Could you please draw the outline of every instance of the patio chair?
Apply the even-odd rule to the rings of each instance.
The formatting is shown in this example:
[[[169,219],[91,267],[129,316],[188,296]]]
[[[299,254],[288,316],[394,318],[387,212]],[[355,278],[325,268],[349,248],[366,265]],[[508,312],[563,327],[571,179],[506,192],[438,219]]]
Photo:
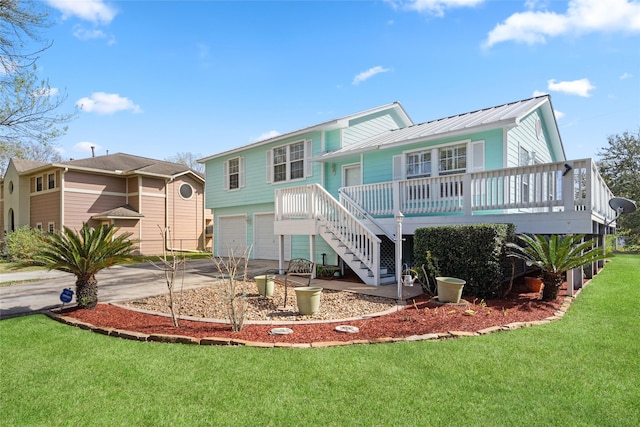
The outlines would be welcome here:
[[[302,258],[296,258],[289,261],[288,269],[284,271],[285,280],[284,284],[285,288],[285,292],[283,306],[287,307],[288,287],[291,286],[310,286],[311,281],[314,271],[315,263],[309,260]],[[265,274],[270,274],[277,273],[279,270],[270,270]]]

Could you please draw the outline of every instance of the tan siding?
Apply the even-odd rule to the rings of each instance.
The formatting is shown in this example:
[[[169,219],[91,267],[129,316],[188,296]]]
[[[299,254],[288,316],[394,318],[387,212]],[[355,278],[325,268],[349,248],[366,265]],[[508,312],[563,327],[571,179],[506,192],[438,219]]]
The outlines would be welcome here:
[[[141,253],[139,249],[140,244],[137,242],[139,238],[140,220],[120,219],[114,221],[114,226],[121,228],[115,235],[120,235],[128,232],[132,233],[130,240],[136,241],[135,245],[135,249],[133,252],[134,255],[140,255]]]
[[[5,217],[4,212],[5,214],[4,205],[4,200],[0,200],[0,241],[4,240],[5,231],[9,231],[5,228],[4,217]]]
[[[56,191],[33,195],[30,201],[31,205],[30,212],[30,226],[35,227],[37,223],[41,223],[44,230],[48,230],[48,225],[51,221],[55,223],[55,229],[57,230],[61,229],[60,218],[60,192]]]
[[[138,176],[134,177],[128,178],[127,183],[127,188],[128,194],[127,201],[130,206],[134,209],[139,211],[140,205],[138,197],[139,188],[138,187]]]
[[[161,179],[151,178],[147,177],[143,177],[141,187],[142,192],[152,194],[164,194],[165,180]]]
[[[88,194],[69,192],[65,192],[65,225],[71,228],[80,228],[83,222],[89,222],[90,225],[95,226],[96,221],[90,221],[90,217],[114,208],[124,205],[125,201],[124,196],[117,196],[93,194]]]
[[[141,250],[146,255],[159,254],[162,252],[163,242],[161,233],[165,225],[165,202],[164,198],[142,196],[142,206],[141,213],[145,216],[141,220]]]
[[[126,188],[125,178],[116,177],[92,174],[82,173],[72,171],[65,174],[65,189],[78,189],[90,191],[121,193],[125,194]]]
[[[196,250],[201,247],[200,238],[201,238],[203,217],[202,216],[201,199],[202,187],[192,179],[188,177],[182,177],[169,184],[169,224],[172,230],[173,246],[178,249],[187,250]],[[194,189],[191,198],[187,199],[182,198],[179,193],[180,187],[184,184],[188,184]]]

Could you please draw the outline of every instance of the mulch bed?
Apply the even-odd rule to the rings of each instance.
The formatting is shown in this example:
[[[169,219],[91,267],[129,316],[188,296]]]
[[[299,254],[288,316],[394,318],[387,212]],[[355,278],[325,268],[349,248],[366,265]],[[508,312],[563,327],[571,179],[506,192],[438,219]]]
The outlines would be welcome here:
[[[306,324],[290,324],[264,325],[246,324],[241,332],[233,332],[229,324],[202,321],[180,320],[180,327],[173,327],[170,317],[142,313],[107,304],[99,304],[97,308],[92,310],[75,309],[64,313],[64,315],[103,328],[111,328],[147,334],[159,334],[176,335],[200,338],[213,337],[269,343],[296,343],[335,342],[361,340],[374,340],[388,337],[399,338],[429,334],[441,334],[451,332],[476,332],[487,328],[520,322],[534,322],[554,316],[562,304],[566,295],[566,288],[562,289],[557,300],[552,302],[541,301],[539,293],[530,293],[522,283],[516,283],[508,296],[501,299],[480,300],[466,297],[467,305],[440,305],[432,297],[424,295],[408,301],[406,307],[385,315],[355,321]],[[350,325],[359,328],[359,333],[338,332],[333,329],[338,325]],[[269,332],[276,327],[287,327],[293,329],[294,333],[287,335],[273,335]]]

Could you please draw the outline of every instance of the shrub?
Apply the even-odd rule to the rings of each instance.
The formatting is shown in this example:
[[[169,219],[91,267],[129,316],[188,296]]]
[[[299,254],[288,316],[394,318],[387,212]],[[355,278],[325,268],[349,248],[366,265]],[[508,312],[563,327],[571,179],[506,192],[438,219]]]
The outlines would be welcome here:
[[[414,257],[419,263],[426,262],[429,253],[438,266],[441,275],[461,278],[467,282],[464,288],[464,293],[483,298],[493,297],[499,294],[504,279],[503,266],[506,259],[506,243],[513,240],[515,228],[513,224],[479,224],[472,225],[420,228],[415,231],[414,242]]]
[[[9,260],[25,264],[36,264],[34,257],[41,243],[41,238],[43,234],[41,230],[27,226],[23,226],[7,234],[5,242],[6,246],[6,250]]]

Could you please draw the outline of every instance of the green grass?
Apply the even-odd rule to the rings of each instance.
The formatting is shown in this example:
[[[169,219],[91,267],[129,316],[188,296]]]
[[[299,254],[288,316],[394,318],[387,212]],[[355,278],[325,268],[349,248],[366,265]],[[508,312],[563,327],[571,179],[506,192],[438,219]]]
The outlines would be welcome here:
[[[356,346],[321,349],[273,349],[210,347],[135,342],[112,338],[59,324],[40,314],[0,321],[0,417],[2,425],[55,425],[152,426],[161,425],[386,426],[408,425],[431,426],[469,425],[602,426],[635,426],[640,424],[640,308],[640,255],[618,255],[586,288],[563,319],[547,325],[485,336],[445,341]]]

